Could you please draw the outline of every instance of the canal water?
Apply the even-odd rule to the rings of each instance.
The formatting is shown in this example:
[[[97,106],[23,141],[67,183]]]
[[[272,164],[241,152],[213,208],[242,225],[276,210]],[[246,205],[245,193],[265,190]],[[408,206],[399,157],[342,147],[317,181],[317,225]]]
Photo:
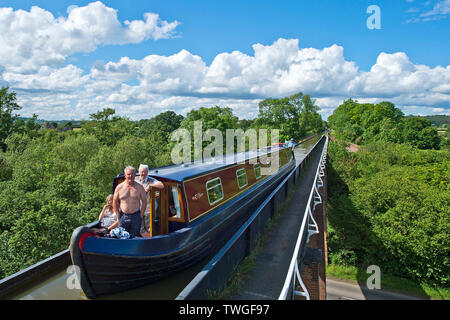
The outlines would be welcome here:
[[[319,141],[322,136],[323,135],[318,135],[307,141],[297,146],[294,151],[294,155],[296,160],[297,165],[302,162],[312,147]]]
[[[160,280],[149,285],[123,292],[101,296],[95,299],[102,300],[173,300],[202,269],[212,257],[212,255],[200,263],[190,268],[165,279]],[[81,289],[77,289],[74,285],[72,269],[68,267],[55,273],[24,290],[9,297],[12,300],[89,300]]]
[[[212,255],[194,266],[165,279],[160,280],[149,285],[124,292],[102,296],[96,299],[102,300],[104,299],[113,300],[174,300],[178,295],[203,268],[214,255]],[[41,279],[36,283],[10,296],[9,299],[16,300],[88,300],[81,289],[77,289],[73,282],[74,275],[71,269],[67,267],[50,275],[46,279]],[[297,164],[298,164],[305,158],[309,151],[317,142],[321,136],[317,136],[297,146],[294,152]]]

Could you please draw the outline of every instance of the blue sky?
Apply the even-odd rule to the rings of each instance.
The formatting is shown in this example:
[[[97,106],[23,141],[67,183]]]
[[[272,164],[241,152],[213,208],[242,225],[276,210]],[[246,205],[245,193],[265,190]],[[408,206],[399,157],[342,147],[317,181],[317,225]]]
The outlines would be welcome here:
[[[133,119],[148,118],[166,110],[184,114],[193,108],[218,105],[231,107],[239,117],[250,118],[257,116],[257,102],[267,97],[282,97],[301,91],[316,98],[324,119],[344,100],[350,97],[365,102],[393,101],[406,114],[449,114],[450,100],[450,0],[385,0],[247,1],[185,1],[26,1],[16,0],[0,2],[0,60],[0,82],[16,91],[25,117],[37,112],[39,117],[51,120],[85,118],[104,107],[114,107],[117,113]],[[366,21],[372,15],[365,11],[371,5],[377,5],[381,13],[381,29],[368,29]],[[152,14],[152,19],[145,18],[148,13]]]

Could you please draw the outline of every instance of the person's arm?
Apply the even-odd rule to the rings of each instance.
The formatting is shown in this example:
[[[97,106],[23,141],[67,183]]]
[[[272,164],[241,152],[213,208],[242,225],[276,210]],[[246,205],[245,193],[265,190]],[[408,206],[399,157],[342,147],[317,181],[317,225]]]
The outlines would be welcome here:
[[[106,228],[109,231],[113,230],[114,228],[118,227],[119,221],[119,210],[120,206],[119,193],[120,188],[118,187],[121,185],[117,186],[114,192],[113,201],[113,211],[116,216],[116,221],[110,226]]]
[[[120,186],[121,185],[117,186],[114,192],[113,201],[113,212],[117,215],[115,216],[119,217],[119,211],[120,205],[119,194]]]
[[[116,219],[114,223],[108,227],[106,228],[109,232],[110,231],[117,227],[118,225],[118,217],[119,217],[117,213],[115,212],[114,212],[116,216]]]
[[[148,187],[147,186],[146,191],[147,193],[150,189],[150,187],[153,187],[158,189],[162,189],[164,188],[164,184],[161,182],[151,177],[149,177],[150,179]]]
[[[99,221],[102,219],[105,213],[106,207],[106,205],[105,205],[102,210],[98,218]]]
[[[141,187],[140,190],[141,209],[140,213],[141,217],[143,217],[146,209],[147,203],[147,195],[146,191],[143,186],[139,185]]]

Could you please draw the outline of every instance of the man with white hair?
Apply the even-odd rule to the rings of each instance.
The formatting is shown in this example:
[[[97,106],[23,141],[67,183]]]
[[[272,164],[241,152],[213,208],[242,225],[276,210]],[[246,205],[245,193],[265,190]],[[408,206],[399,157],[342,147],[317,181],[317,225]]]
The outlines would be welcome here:
[[[147,203],[141,227],[141,235],[149,235],[150,231],[150,201],[149,192],[151,187],[159,189],[163,189],[165,184],[147,175],[149,170],[148,165],[140,164],[139,169],[139,174],[136,178],[135,181],[142,185],[144,188],[146,193]]]

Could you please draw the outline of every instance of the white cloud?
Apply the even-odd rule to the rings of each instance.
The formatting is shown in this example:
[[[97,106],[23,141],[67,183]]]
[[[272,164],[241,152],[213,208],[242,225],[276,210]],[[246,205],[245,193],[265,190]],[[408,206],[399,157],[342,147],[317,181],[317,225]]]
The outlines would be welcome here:
[[[183,112],[194,107],[220,105],[233,107],[237,115],[245,118],[257,116],[257,103],[264,97],[284,97],[301,91],[316,97],[318,105],[323,108],[322,114],[326,117],[344,100],[350,98],[357,99],[362,102],[373,103],[388,100],[403,106],[420,104],[425,106],[441,108],[450,104],[450,66],[431,68],[427,66],[414,64],[404,52],[380,53],[376,63],[368,72],[360,71],[354,62],[345,60],[343,48],[337,45],[322,49],[299,48],[297,39],[280,39],[271,45],[254,44],[254,55],[247,55],[238,51],[218,54],[209,66],[199,57],[185,50],[170,56],[150,55],[140,60],[135,60],[124,57],[118,61],[99,65],[92,69],[90,74],[92,81],[86,86],[92,94],[102,92],[102,98],[96,101],[107,105],[112,104],[130,106],[128,113],[137,119],[143,115],[136,110],[145,111],[147,115],[154,115],[160,112],[162,108]],[[133,86],[125,83],[131,80],[137,81]]]
[[[221,105],[231,107],[240,118],[252,118],[258,115],[257,105],[261,99],[269,97],[284,97],[301,91],[317,98],[317,104],[322,108],[321,113],[325,118],[344,100],[350,98],[372,103],[388,100],[403,108],[418,106],[431,113],[450,107],[450,66],[432,67],[414,64],[404,52],[380,53],[376,62],[369,71],[360,71],[355,62],[346,60],[343,47],[335,44],[322,49],[310,48],[299,48],[299,39],[279,39],[270,45],[253,44],[253,54],[247,54],[237,51],[219,53],[208,66],[201,57],[186,50],[167,56],[151,54],[141,59],[122,58],[116,61],[97,61],[90,70],[83,70],[71,64],[67,64],[68,57],[75,53],[94,51],[99,45],[141,42],[146,39],[159,39],[172,36],[178,22],[164,22],[155,14],[144,14],[144,20],[119,22],[116,10],[105,6],[99,1],[85,6],[68,8],[68,16],[55,18],[50,12],[34,6],[29,12],[0,7],[0,46],[2,50],[0,57],[0,79],[17,92],[23,115],[28,116],[36,113],[42,118],[50,119],[88,118],[90,114],[106,107],[113,107],[119,115],[127,116],[133,119],[148,118],[168,109],[184,114],[193,108]]]
[[[68,65],[64,67],[57,69],[45,66],[39,68],[36,73],[29,74],[25,74],[6,72],[3,73],[3,79],[8,82],[10,86],[28,90],[44,90],[57,91],[74,90],[86,84],[89,78],[87,75],[83,76],[83,71],[80,69],[72,65]]]
[[[427,1],[422,4],[425,8],[421,9],[417,7],[414,7],[407,10],[407,13],[414,15],[405,21],[408,23],[414,23],[432,21],[439,20],[447,18],[450,13],[450,0],[438,0],[434,5],[432,9],[429,7],[432,1]]]
[[[371,68],[370,72],[363,72],[351,82],[350,89],[350,93],[390,97],[394,97],[404,94],[415,94],[433,91],[439,92],[450,84],[450,65],[445,68],[438,66],[433,68],[423,65],[416,65],[411,62],[406,54],[402,52],[391,54],[383,52],[379,54],[376,64]]]
[[[108,7],[100,2],[94,2],[82,7],[72,6],[68,8],[68,16],[55,18],[51,13],[36,6],[32,7],[30,11],[19,10],[15,11],[11,8],[0,8],[0,46],[2,50],[0,57],[0,64],[9,71],[21,73],[26,72],[34,72],[43,66],[59,66],[63,64],[68,56],[77,53],[91,52],[101,45],[114,45],[130,43],[137,43],[150,39],[155,40],[172,37],[179,22],[169,22],[161,20],[157,14],[151,13],[144,13],[144,20],[125,21],[123,25],[118,19],[116,10]]]
[[[437,15],[446,15],[450,14],[450,0],[441,0],[437,3],[435,4],[432,10],[425,13],[421,14],[422,17],[425,17]]]
[[[199,92],[204,93],[226,94],[240,96],[245,95],[261,97],[270,96],[277,96],[295,93],[299,89],[313,93],[321,92],[322,93],[331,92],[335,94],[340,91],[344,83],[356,75],[357,69],[353,63],[344,60],[342,47],[336,45],[320,50],[312,48],[299,49],[297,39],[280,39],[271,45],[265,46],[257,43],[253,47],[255,56],[248,56],[240,52],[224,53],[217,55],[208,70],[205,80]]]
[[[405,53],[380,53],[376,63],[368,72],[360,71],[354,62],[345,60],[343,48],[335,45],[323,49],[299,48],[297,39],[280,39],[271,45],[254,44],[254,55],[247,55],[237,51],[219,54],[208,67],[200,57],[185,50],[170,56],[149,55],[140,60],[123,57],[118,62],[96,63],[89,74],[83,75],[81,70],[71,65],[58,69],[44,67],[34,74],[11,75],[5,72],[3,78],[18,87],[26,89],[65,90],[77,92],[76,104],[72,103],[69,111],[77,110],[76,114],[87,116],[100,108],[113,107],[120,114],[135,119],[152,116],[169,109],[183,114],[193,108],[218,105],[231,107],[240,118],[252,118],[258,115],[257,105],[262,98],[287,96],[301,91],[316,97],[323,117],[327,118],[342,101],[351,98],[362,102],[373,103],[388,100],[403,108],[420,105],[431,113],[450,106],[450,66],[431,68],[427,66],[414,64]],[[49,108],[55,107],[54,98]]]

